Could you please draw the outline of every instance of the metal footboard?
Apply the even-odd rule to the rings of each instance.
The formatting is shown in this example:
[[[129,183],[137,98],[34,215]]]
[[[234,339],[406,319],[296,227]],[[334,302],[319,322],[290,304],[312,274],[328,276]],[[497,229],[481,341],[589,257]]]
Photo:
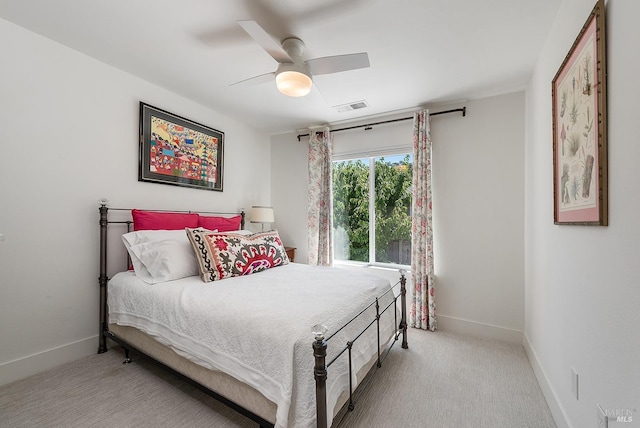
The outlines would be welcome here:
[[[327,327],[323,325],[317,325],[313,327],[314,340],[312,345],[315,362],[314,371],[314,376],[316,384],[316,396],[317,428],[324,428],[328,427],[326,389],[327,369],[340,357],[347,351],[349,362],[349,395],[348,410],[352,411],[355,407],[353,381],[352,346],[375,322],[377,330],[377,360],[376,367],[380,368],[384,360],[402,333],[402,349],[408,349],[407,334],[406,309],[406,274],[402,270],[400,280],[392,287],[368,306],[332,334],[326,337]],[[328,363],[326,362],[328,341],[354,321],[360,317],[370,308],[375,305],[376,315],[367,325],[350,340],[343,347]],[[394,310],[394,325],[398,326],[394,334],[393,339],[382,356],[380,350],[381,346],[380,339],[380,317],[391,307],[396,308],[399,296],[401,300],[401,321],[397,322],[397,311]],[[394,290],[398,285],[400,289],[400,295],[394,295],[393,301],[381,310],[380,299]]]

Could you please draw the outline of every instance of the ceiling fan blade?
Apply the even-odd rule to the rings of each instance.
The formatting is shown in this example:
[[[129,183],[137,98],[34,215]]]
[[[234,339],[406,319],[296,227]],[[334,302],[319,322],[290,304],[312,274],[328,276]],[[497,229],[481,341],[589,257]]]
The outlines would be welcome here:
[[[279,63],[294,63],[291,58],[278,42],[277,43],[256,21],[248,20],[238,21],[238,24],[271,56]]]
[[[273,81],[275,77],[275,72],[270,72],[239,81],[231,84],[228,86],[245,85],[255,85]]]
[[[324,57],[307,60],[306,63],[309,67],[312,75],[317,75],[328,74],[363,68],[368,68],[370,65],[368,55],[365,51],[364,53],[350,54]]]
[[[313,86],[315,89],[315,93],[317,93],[322,100],[325,105],[329,106],[328,102],[327,101],[323,95],[322,92],[315,82],[313,82]]]

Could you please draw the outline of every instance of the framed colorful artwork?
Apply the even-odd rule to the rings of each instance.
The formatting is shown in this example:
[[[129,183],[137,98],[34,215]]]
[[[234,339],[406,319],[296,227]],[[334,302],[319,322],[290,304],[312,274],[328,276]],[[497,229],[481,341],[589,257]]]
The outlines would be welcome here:
[[[214,129],[157,108],[140,102],[140,111],[139,181],[145,181],[217,191],[223,191],[223,157],[224,133]]]
[[[554,224],[593,225],[608,225],[607,140],[605,12],[605,0],[598,0],[595,6],[555,76],[552,83],[553,123],[554,214]]]

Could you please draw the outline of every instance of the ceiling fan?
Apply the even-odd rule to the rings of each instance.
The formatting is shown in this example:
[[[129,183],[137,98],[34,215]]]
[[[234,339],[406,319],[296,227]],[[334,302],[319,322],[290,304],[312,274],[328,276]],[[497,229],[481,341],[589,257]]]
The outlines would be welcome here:
[[[237,82],[230,86],[248,83],[259,83],[275,79],[278,90],[283,94],[294,97],[306,96],[311,90],[313,76],[334,73],[370,67],[369,61],[367,52],[324,57],[306,60],[303,57],[305,45],[301,39],[294,37],[285,38],[280,45],[255,21],[248,20],[246,21],[238,21],[239,25],[272,57],[279,63],[276,72],[268,73]]]

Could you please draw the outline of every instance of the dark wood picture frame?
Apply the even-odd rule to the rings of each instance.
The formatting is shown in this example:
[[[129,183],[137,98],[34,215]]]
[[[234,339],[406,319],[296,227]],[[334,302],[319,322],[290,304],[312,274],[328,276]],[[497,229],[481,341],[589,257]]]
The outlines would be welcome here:
[[[560,225],[608,225],[607,120],[605,1],[598,0],[554,78],[552,84],[553,121],[554,223]]]
[[[209,190],[223,191],[223,161],[224,133],[206,126],[141,102],[140,104],[139,176],[137,180]]]

